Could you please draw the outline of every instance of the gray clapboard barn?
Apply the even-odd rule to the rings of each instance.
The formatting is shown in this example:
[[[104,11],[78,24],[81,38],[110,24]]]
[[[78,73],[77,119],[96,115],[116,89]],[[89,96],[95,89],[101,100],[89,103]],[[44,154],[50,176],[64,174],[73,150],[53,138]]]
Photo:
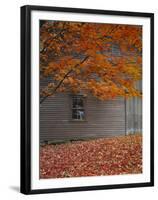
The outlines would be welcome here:
[[[80,94],[76,95],[61,93],[52,97],[48,97],[40,106],[40,142],[56,141],[60,141],[82,139],[93,138],[108,137],[131,134],[138,133],[142,133],[142,102],[141,98],[137,97],[133,97],[127,100],[123,98],[119,97],[115,99],[106,101],[101,101],[91,95],[84,96]],[[141,80],[137,84],[137,88],[141,89]]]
[[[115,99],[106,101],[102,101],[91,95],[84,96],[80,94],[81,95],[74,95],[62,93],[56,95],[52,97],[48,97],[40,106],[40,142],[51,141],[57,141],[81,139],[94,138],[104,137],[108,137],[138,133],[142,133],[142,99],[138,97],[133,97],[127,100],[127,99],[119,97]],[[127,56],[121,54],[118,45],[113,45],[111,55],[116,56]],[[142,81],[137,81],[136,86],[135,86],[138,90],[142,91]],[[40,89],[47,85],[47,80],[42,80],[44,81],[40,81]]]

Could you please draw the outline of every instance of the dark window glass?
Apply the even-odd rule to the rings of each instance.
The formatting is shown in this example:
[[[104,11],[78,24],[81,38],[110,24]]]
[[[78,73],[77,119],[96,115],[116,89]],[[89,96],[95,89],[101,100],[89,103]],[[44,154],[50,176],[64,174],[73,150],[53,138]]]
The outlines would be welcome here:
[[[72,97],[72,119],[77,120],[83,120],[85,119],[85,115],[84,102],[83,96],[76,96],[78,95]]]

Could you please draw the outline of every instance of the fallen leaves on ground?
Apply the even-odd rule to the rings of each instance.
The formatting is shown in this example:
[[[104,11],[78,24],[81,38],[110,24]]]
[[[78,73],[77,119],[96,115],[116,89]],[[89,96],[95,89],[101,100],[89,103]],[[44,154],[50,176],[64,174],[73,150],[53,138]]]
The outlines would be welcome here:
[[[140,133],[135,135],[121,136],[117,137],[96,139],[87,141],[79,141],[71,142],[63,144],[50,145],[46,145],[40,148],[40,178],[58,178],[71,177],[94,176],[114,175],[125,174],[133,174],[142,173],[142,137]]]

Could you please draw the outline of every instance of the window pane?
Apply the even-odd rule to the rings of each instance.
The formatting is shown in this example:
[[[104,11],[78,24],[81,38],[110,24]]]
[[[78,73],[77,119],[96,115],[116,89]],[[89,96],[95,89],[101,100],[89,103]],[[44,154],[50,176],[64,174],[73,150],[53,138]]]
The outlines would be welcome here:
[[[83,106],[83,98],[78,96],[74,97],[73,98],[73,108],[83,108],[84,104]]]
[[[72,109],[72,117],[73,119],[84,120],[85,118],[85,111],[82,109]]]
[[[77,110],[73,109],[72,112],[72,118],[74,119],[78,119],[77,116]]]
[[[78,106],[77,102],[77,98],[73,97],[73,108],[77,108],[77,104]]]
[[[78,106],[79,108],[83,108],[83,98],[78,98],[77,100]]]
[[[85,119],[85,114],[84,110],[83,110],[79,109],[81,110],[77,110],[78,119],[83,120]]]

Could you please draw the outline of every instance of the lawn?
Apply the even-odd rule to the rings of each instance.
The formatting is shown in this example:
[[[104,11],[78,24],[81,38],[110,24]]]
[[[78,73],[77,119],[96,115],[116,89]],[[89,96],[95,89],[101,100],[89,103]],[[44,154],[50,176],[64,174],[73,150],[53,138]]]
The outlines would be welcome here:
[[[105,138],[97,139],[86,141],[76,141],[62,144],[50,145],[51,144],[40,147],[40,178],[59,178],[70,177],[93,176],[115,175],[124,174],[135,174],[142,173],[142,137],[139,133],[134,135],[122,136],[110,138]]]

